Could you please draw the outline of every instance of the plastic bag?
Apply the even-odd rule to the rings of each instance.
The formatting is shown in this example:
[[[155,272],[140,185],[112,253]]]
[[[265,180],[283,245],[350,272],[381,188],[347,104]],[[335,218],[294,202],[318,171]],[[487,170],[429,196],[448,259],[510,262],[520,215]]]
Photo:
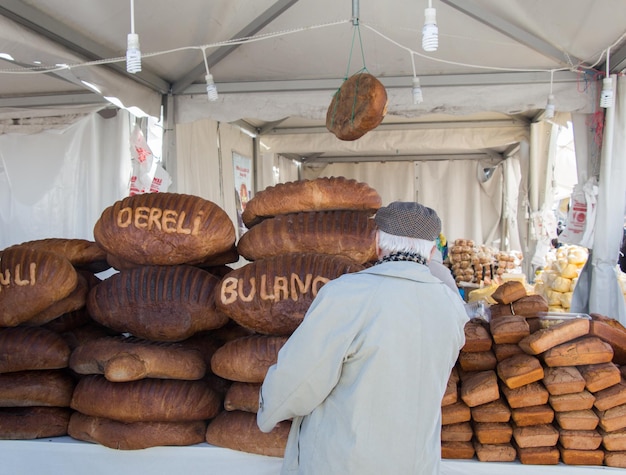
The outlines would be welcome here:
[[[593,247],[594,229],[598,188],[596,177],[590,179],[583,185],[576,185],[571,198],[567,221],[565,228],[559,237],[559,241],[570,244],[578,245],[589,249]]]

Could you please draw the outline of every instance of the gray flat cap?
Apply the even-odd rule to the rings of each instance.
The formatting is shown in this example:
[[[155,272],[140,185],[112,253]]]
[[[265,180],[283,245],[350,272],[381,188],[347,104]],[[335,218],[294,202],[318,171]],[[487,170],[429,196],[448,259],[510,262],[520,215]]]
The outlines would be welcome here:
[[[401,202],[397,201],[389,204],[388,206],[378,209],[375,216],[375,221],[380,230],[393,235],[415,238],[433,241],[439,236],[442,228],[441,221],[436,212],[432,209],[415,202]]]

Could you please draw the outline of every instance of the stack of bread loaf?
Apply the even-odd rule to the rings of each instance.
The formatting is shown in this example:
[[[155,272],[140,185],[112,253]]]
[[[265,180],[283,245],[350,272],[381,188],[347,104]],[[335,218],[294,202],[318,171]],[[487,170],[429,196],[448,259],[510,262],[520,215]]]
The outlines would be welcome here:
[[[103,251],[93,242],[80,239],[51,238],[27,242],[4,249],[0,254],[0,439],[30,439],[66,435],[71,412],[70,403],[76,380],[68,368],[71,349],[80,336],[94,333],[90,326],[90,320],[85,310],[86,296],[90,288],[99,281],[92,272],[98,272],[107,267]]]
[[[84,341],[73,350],[68,365],[79,377],[71,402],[72,413],[67,432],[74,438],[118,449],[138,449],[160,445],[189,445],[205,441],[207,421],[216,415],[222,403],[222,390],[207,373],[207,355],[222,343],[214,334],[230,320],[216,309],[215,292],[220,278],[212,269],[237,260],[234,227],[226,213],[215,204],[196,196],[168,193],[134,195],[119,201],[104,210],[94,228],[95,241],[104,251],[108,262],[118,271],[92,288],[87,295],[86,307],[92,319],[117,334]]]
[[[260,387],[270,366],[276,362],[278,351],[301,322],[313,299],[324,284],[344,274],[363,269],[365,264],[376,259],[374,222],[371,217],[382,203],[378,193],[366,184],[340,177],[330,177],[284,183],[266,189],[256,194],[246,205],[242,218],[248,229],[237,245],[238,253],[251,262],[226,274],[221,281],[217,299],[217,308],[238,324],[253,333],[230,341],[216,351],[211,360],[211,367],[214,373],[232,382],[225,396],[224,409],[207,427],[207,443],[251,453],[280,456],[284,453],[290,422],[283,422],[267,435],[258,429],[256,421]]]
[[[485,245],[476,246],[472,239],[456,239],[450,247],[448,253],[447,263],[457,283],[472,283],[484,286],[502,283],[502,275],[509,273],[521,273],[522,252],[516,251],[500,251]]]
[[[498,287],[492,296],[497,303],[491,306],[490,321],[473,319],[466,326],[466,343],[460,354],[442,405],[442,457],[447,458],[477,458],[482,461],[503,461],[517,459],[524,464],[556,464],[626,466],[626,381],[624,377],[626,358],[626,329],[615,320],[601,315],[555,318],[543,318],[548,304],[542,296],[527,295],[525,286],[517,281],[510,281]]]
[[[570,308],[571,304],[572,295],[580,273],[588,258],[588,251],[586,248],[574,245],[564,245],[556,249],[552,249],[548,254],[546,258],[546,265],[542,271],[537,274],[535,281],[535,292],[545,297],[548,302],[550,311],[559,312],[568,312]]]

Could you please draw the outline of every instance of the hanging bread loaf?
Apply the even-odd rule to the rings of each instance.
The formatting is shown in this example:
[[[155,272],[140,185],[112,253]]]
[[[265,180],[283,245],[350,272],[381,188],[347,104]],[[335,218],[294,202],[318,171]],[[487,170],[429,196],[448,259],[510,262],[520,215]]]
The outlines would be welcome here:
[[[296,254],[292,253],[259,260],[248,264],[227,274],[221,281],[216,298],[216,304],[218,309],[242,326],[262,334],[289,335],[297,328],[320,288],[329,281],[335,279],[343,274],[363,270],[363,266],[346,257],[321,254]]]
[[[211,360],[211,369],[216,375],[232,381],[255,383],[262,383],[269,367],[277,361],[278,353],[287,340],[288,337],[259,335],[251,335],[227,342],[215,352]]]
[[[50,330],[38,327],[21,327],[17,327],[0,329],[0,373],[33,370],[58,369],[67,368],[70,355],[70,348],[64,339],[58,334]]]
[[[215,304],[215,289],[219,282],[217,278],[203,270],[192,266],[180,265],[178,266],[144,266],[116,273],[93,288],[87,297],[87,308],[93,319],[99,323],[118,332],[128,332],[137,337],[157,341],[181,341],[200,331],[218,328],[227,323],[229,318],[217,311]]]
[[[207,422],[203,420],[191,421],[151,422],[121,422],[101,417],[92,417],[75,411],[69,420],[68,433],[74,439],[95,443],[114,449],[123,450],[136,450],[159,446],[186,446],[204,442]]]
[[[84,239],[50,238],[35,240],[25,242],[20,245],[34,249],[46,251],[61,255],[65,257],[71,262],[73,266],[79,269],[85,269],[94,272],[100,272],[105,270],[109,267],[106,261],[106,252],[96,242]]]
[[[35,406],[33,407],[6,407],[0,408],[0,440],[28,440],[52,437],[57,437],[67,435],[67,430],[71,412],[70,408],[62,407],[49,407]]]
[[[242,213],[242,219],[245,225],[250,228],[264,219],[280,215],[308,211],[353,210],[369,211],[372,215],[382,206],[382,200],[377,191],[365,183],[343,177],[321,177],[310,180],[301,180],[283,183],[268,187],[256,194],[247,204]]]
[[[327,111],[326,120],[326,128],[340,140],[351,141],[358,139],[366,133],[374,129],[381,123],[387,112],[387,93],[382,83],[372,75],[368,73],[357,73],[345,80],[334,96]]]
[[[210,256],[220,254],[231,249],[236,239],[234,225],[224,210],[212,202],[193,195],[170,193],[147,193],[124,198],[104,210],[94,227],[94,236],[97,243],[108,253],[141,265],[170,265],[192,263],[204,260]]]
[[[78,374],[103,374],[107,380],[114,382],[124,382],[147,378],[194,380],[202,379],[206,372],[206,364],[200,351],[181,344],[157,342],[131,337],[107,337],[87,342],[73,350],[69,362],[69,367]]]
[[[283,457],[291,424],[290,420],[279,422],[274,429],[267,433],[261,432],[256,423],[256,414],[242,411],[223,411],[208,423],[206,434],[206,442],[212,445],[255,454],[276,457]]]
[[[76,288],[78,280],[77,272],[68,259],[63,256],[51,252],[33,249],[23,246],[15,246],[4,251],[0,260],[0,327],[10,327],[19,325],[49,307],[56,302],[65,298]]]
[[[376,260],[375,234],[376,228],[370,213],[365,211],[311,211],[277,216],[273,218],[266,219],[246,232],[237,243],[238,254],[251,261],[289,253],[314,253],[346,256],[361,264]]]
[[[89,375],[80,379],[74,391],[71,401],[71,408],[84,414],[96,417],[103,417],[125,422],[137,422],[194,421],[212,418],[220,411],[221,401],[216,392],[204,381],[185,381],[148,378],[130,382],[109,382],[101,375]]]

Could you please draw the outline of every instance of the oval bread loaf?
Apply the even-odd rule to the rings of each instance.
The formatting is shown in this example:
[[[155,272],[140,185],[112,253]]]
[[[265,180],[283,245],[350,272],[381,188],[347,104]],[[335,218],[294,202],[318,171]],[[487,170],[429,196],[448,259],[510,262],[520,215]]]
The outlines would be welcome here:
[[[362,270],[363,266],[346,257],[321,254],[300,254],[290,253],[256,261],[230,272],[221,280],[216,300],[217,308],[241,326],[262,334],[289,335],[297,328],[320,288],[326,283],[346,273]]]
[[[346,256],[361,264],[376,260],[375,234],[376,230],[375,224],[369,212],[361,211],[313,211],[282,215],[267,219],[247,231],[240,239],[237,245],[239,254],[250,261],[266,258],[288,253],[314,253]]]
[[[94,227],[94,239],[108,253],[141,265],[170,265],[191,263],[203,260],[210,256],[223,253],[231,249],[235,242],[236,237],[234,225],[224,210],[214,203],[197,196],[173,193],[149,193],[124,198],[104,210]]]
[[[249,228],[258,223],[263,219],[279,215],[308,211],[349,210],[357,210],[368,211],[372,214],[382,206],[382,200],[377,191],[365,183],[343,177],[321,177],[310,180],[301,180],[283,183],[268,187],[258,193],[247,203],[242,215],[243,222]]]
[[[70,355],[70,348],[64,339],[53,331],[38,327],[18,327],[0,329],[0,373],[33,370],[60,369],[67,367]]]
[[[148,378],[130,382],[109,382],[101,375],[89,375],[80,379],[74,391],[71,401],[71,408],[89,416],[108,418],[124,422],[140,422],[193,421],[209,419],[215,416],[221,408],[221,400],[215,391],[204,381],[189,381]]]
[[[206,433],[206,442],[212,445],[255,454],[276,457],[283,457],[291,424],[290,420],[279,422],[275,428],[268,433],[262,433],[256,424],[256,414],[240,411],[222,411],[216,418],[209,422]]]
[[[69,407],[75,384],[74,380],[66,370],[28,370],[24,371],[0,374],[0,407],[21,407],[38,406]]]
[[[78,280],[77,272],[68,259],[52,252],[37,250],[22,246],[15,246],[4,251],[0,260],[0,327],[10,327],[19,325],[49,307],[56,302],[65,298],[76,288]]]
[[[340,140],[349,141],[355,140],[377,127],[385,117],[387,110],[387,94],[384,86],[379,80],[369,73],[357,73],[345,80],[338,91],[334,95],[326,114],[326,128]]]
[[[218,328],[226,324],[228,320],[226,316],[217,311],[215,303],[215,289],[219,282],[218,278],[203,270],[192,266],[180,265],[178,266],[146,266],[116,273],[93,288],[89,293],[87,300],[87,307],[90,314],[95,321],[118,332],[128,332],[137,337],[157,341],[179,341],[187,338],[200,331]]]
[[[69,362],[69,367],[78,374],[103,374],[107,380],[114,382],[124,382],[147,378],[194,380],[202,379],[206,372],[206,365],[202,354],[197,350],[181,344],[157,342],[131,337],[123,337],[106,337],[86,342],[73,350]]]
[[[207,423],[202,420],[195,421],[151,422],[121,422],[106,418],[89,416],[75,411],[69,420],[68,433],[74,439],[95,443],[117,450],[136,450],[159,446],[187,446],[204,442]]]
[[[276,363],[279,351],[287,340],[288,337],[259,335],[250,335],[227,342],[215,352],[211,360],[211,368],[214,374],[223,378],[233,381],[256,383],[262,383],[270,366]]]
[[[68,425],[72,411],[68,408],[64,407],[46,407],[35,406],[31,407],[26,407],[0,408],[0,440],[28,440],[52,437],[58,437],[67,435],[67,431]]]

